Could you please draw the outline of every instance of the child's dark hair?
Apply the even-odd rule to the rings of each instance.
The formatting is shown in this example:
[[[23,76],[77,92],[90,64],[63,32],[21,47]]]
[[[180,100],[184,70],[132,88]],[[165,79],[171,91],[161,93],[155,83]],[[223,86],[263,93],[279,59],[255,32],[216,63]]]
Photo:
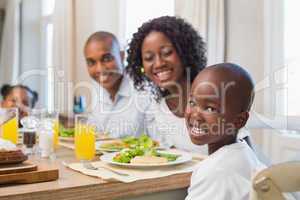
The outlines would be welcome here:
[[[141,49],[143,41],[148,34],[153,31],[157,31],[163,33],[172,43],[178,54],[185,69],[185,75],[189,74],[188,80],[191,83],[199,72],[205,67],[206,63],[206,52],[205,45],[202,38],[192,26],[181,18],[177,17],[168,16],[164,16],[157,18],[153,19],[143,24],[138,30],[138,32],[134,33],[128,49],[127,51],[128,55],[127,60],[128,64],[126,68],[126,71],[134,81],[134,86],[139,90],[144,90],[146,86],[150,83],[151,91],[158,102],[163,95],[163,92],[156,86],[145,76],[141,70],[142,66]]]
[[[31,99],[31,103],[30,101],[31,105],[29,105],[33,108],[38,100],[38,93],[36,91],[32,90],[27,86],[19,84],[18,85],[14,85],[4,84],[1,89],[1,95],[4,100],[5,100],[7,96],[11,93],[13,89],[18,88],[24,89],[29,92],[32,96]]]

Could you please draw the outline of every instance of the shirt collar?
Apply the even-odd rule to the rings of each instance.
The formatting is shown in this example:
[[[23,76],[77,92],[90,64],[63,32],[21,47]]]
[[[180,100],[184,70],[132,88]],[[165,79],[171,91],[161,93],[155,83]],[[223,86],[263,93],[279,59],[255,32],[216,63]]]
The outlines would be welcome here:
[[[131,80],[125,75],[124,74],[119,88],[116,94],[116,99],[119,97],[130,97],[132,93]],[[109,103],[111,103],[110,95],[98,82],[94,81],[93,83],[94,83],[96,87],[95,87],[97,91],[97,95],[100,102]]]
[[[131,82],[129,78],[125,75],[123,75],[122,81],[118,91],[116,95],[117,96],[123,96],[127,97],[131,96],[132,92],[130,91],[132,90],[131,86]]]

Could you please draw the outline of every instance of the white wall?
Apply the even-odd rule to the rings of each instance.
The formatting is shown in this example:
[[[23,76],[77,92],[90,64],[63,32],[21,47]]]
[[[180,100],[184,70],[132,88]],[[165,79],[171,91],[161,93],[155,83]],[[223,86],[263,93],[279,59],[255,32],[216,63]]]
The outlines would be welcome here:
[[[228,0],[227,15],[228,19],[227,30],[227,52],[226,61],[230,62],[234,62],[239,64],[247,69],[252,76],[256,83],[260,83],[263,79],[264,69],[264,26],[263,0]],[[256,93],[255,102],[253,109],[258,112],[263,112],[263,93],[261,92]]]
[[[264,80],[265,64],[265,52],[264,41],[265,37],[264,20],[264,1],[260,0],[227,0],[227,14],[228,22],[227,27],[226,61],[237,63],[246,68],[252,76],[255,82],[256,86],[260,85]],[[266,93],[266,91],[261,90],[256,92],[255,100],[252,108],[255,112],[262,113],[264,112],[264,100]],[[257,145],[262,149],[265,144],[264,139],[264,134],[262,130],[251,130],[252,137]],[[268,153],[265,150],[264,153]]]

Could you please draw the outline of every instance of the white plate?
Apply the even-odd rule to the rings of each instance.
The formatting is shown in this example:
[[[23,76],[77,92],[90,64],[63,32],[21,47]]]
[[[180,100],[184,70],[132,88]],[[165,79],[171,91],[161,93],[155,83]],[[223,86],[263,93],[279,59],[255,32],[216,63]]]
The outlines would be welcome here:
[[[188,162],[192,160],[192,156],[191,155],[186,153],[177,154],[175,155],[180,155],[175,161],[171,161],[166,163],[154,164],[140,164],[124,163],[120,163],[113,161],[113,157],[119,152],[114,152],[116,153],[108,153],[101,156],[100,157],[101,161],[105,162],[106,163],[120,166],[131,167],[154,167],[169,166],[176,165]],[[163,151],[162,152],[168,153],[170,152]],[[170,154],[172,154],[171,152]]]

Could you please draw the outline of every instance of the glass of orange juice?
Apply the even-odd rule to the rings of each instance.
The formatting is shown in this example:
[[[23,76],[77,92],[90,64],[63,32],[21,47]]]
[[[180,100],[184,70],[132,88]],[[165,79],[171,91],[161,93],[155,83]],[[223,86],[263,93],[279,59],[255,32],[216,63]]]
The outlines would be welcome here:
[[[59,146],[59,123],[58,112],[52,111],[54,112],[48,113],[51,117],[53,120],[53,145],[54,149],[57,149]]]
[[[94,158],[95,154],[95,134],[96,128],[95,123],[94,123],[90,120],[89,119],[88,115],[84,115],[80,114],[75,116],[75,152],[76,158],[80,160],[81,161],[90,161]]]
[[[10,141],[14,143],[15,144],[17,144],[18,140],[18,109],[16,108],[0,108],[0,133],[2,138]]]

